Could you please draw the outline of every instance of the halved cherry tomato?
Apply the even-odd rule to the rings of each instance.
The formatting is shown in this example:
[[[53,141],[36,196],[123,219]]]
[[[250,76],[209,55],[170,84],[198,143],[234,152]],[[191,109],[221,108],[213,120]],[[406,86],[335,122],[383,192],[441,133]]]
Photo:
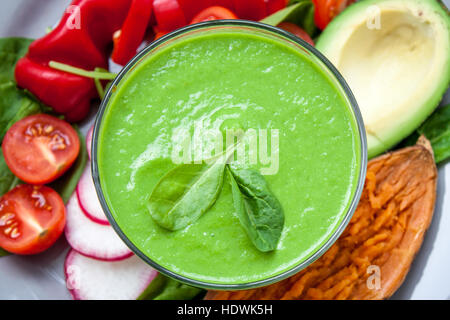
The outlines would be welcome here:
[[[115,62],[121,65],[125,65],[136,53],[137,49],[143,40],[145,35],[145,32],[149,23],[152,12],[153,0],[133,0],[127,16],[120,31],[116,32],[114,38],[114,47],[111,58]]]
[[[270,15],[280,10],[284,9],[287,5],[289,1],[290,0],[267,0],[266,3],[266,7],[267,15]]]
[[[278,25],[279,29],[280,28],[291,33],[307,42],[313,46],[314,46],[314,42],[313,41],[307,32],[295,24],[293,23],[287,22],[283,22]]]
[[[6,163],[11,171],[20,179],[31,184],[44,184],[53,181],[64,173],[73,163],[77,158],[80,148],[80,142],[77,132],[66,122],[55,117],[44,114],[37,114],[25,118],[15,123],[7,132],[3,140],[2,149]]]
[[[159,27],[163,30],[169,32],[181,27],[185,26],[187,23],[184,13],[180,6],[179,2],[176,0],[153,0],[153,8],[156,20]]]
[[[258,21],[264,18],[267,12],[266,7],[266,0],[234,0],[234,5],[236,14],[242,19],[254,20]]]
[[[203,10],[209,7],[214,6],[220,6],[228,9],[232,11],[235,11],[234,4],[234,0],[178,0],[182,9],[187,20],[190,21],[198,14]]]
[[[232,19],[238,19],[238,17],[230,10],[226,8],[218,6],[213,6],[203,10],[198,14],[195,16],[191,22],[191,24],[199,23],[199,22],[215,20]]]
[[[326,27],[331,20],[341,12],[349,5],[357,0],[312,0],[314,5],[315,9],[314,15],[315,23],[322,31]]]
[[[11,253],[20,254],[34,254],[39,253],[49,248],[59,237],[64,229],[66,218],[66,210],[63,201],[57,192],[50,188],[45,186],[19,185],[4,195],[0,200],[0,247]]]

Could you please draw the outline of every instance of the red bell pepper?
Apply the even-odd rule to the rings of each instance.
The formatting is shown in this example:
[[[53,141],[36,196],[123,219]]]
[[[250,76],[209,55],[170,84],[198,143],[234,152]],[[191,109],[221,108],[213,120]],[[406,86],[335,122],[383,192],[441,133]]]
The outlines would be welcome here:
[[[267,16],[272,14],[280,10],[284,9],[287,5],[289,1],[290,0],[267,0],[266,3],[266,12]]]
[[[133,0],[131,7],[120,31],[116,31],[114,39],[114,49],[111,57],[113,61],[121,65],[125,65],[136,54],[136,50],[143,41],[152,12],[153,0]]]
[[[68,121],[75,122],[83,119],[88,114],[90,101],[97,96],[94,80],[54,69],[49,66],[50,60],[87,70],[91,70],[108,67],[109,49],[114,33],[122,27],[132,4],[133,0],[75,0],[70,4],[71,12],[66,11],[57,27],[45,36],[32,43],[26,56],[18,61],[15,71],[15,76],[19,86],[28,90],[44,103],[51,107],[57,112],[64,115]]]
[[[242,19],[254,20],[258,21],[262,19],[267,16],[266,4],[266,0],[234,0],[235,13]]]
[[[157,23],[159,29],[165,31],[172,31],[178,28],[185,26],[187,23],[185,16],[178,1],[176,0],[154,0],[153,3],[154,12]]]

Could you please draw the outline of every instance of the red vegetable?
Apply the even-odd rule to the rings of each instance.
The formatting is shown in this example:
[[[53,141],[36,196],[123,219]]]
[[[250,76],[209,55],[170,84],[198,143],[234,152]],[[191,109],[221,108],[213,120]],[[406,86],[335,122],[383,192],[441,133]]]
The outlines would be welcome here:
[[[291,33],[307,42],[313,46],[314,46],[314,42],[313,41],[307,32],[298,26],[293,23],[287,22],[283,22],[278,25],[279,29],[280,28]]]
[[[15,71],[15,76],[19,86],[29,90],[39,99],[59,113],[65,115],[66,119],[73,122],[81,120],[88,114],[91,99],[96,98],[97,94],[93,80],[53,69],[47,65],[51,60],[87,70],[93,70],[98,67],[108,68],[109,48],[114,34],[117,30],[121,29],[133,0],[75,0],[64,14],[58,26],[48,34],[32,43],[26,56],[18,61]]]
[[[195,16],[205,9],[212,6],[220,6],[228,9],[234,12],[235,11],[234,0],[178,0],[179,3],[183,11],[187,21],[191,21]]]
[[[266,0],[234,0],[235,13],[242,19],[254,20],[258,21],[262,19],[267,15],[266,4]]]
[[[77,158],[80,148],[80,143],[77,132],[66,122],[52,116],[44,114],[37,114],[22,119],[12,125],[5,135],[2,145],[2,149],[5,160],[9,168],[19,179],[32,184],[44,184],[52,181],[61,176],[73,163]]]
[[[284,9],[287,5],[289,1],[290,0],[267,0],[266,3],[267,11],[267,15],[270,15],[280,10]]]
[[[191,23],[192,24],[199,23],[199,22],[215,20],[232,19],[238,19],[238,17],[230,10],[226,8],[218,6],[213,6],[208,8],[207,8],[202,11],[194,17]]]
[[[315,9],[314,15],[315,23],[322,31],[326,27],[331,20],[341,12],[349,5],[357,0],[312,0],[314,5]]]
[[[133,0],[131,7],[120,31],[115,32],[116,37],[114,39],[114,49],[111,57],[113,61],[121,65],[125,65],[136,53],[136,50],[143,41],[147,27],[149,23],[152,11],[153,0]]]
[[[185,16],[177,0],[154,0],[153,3],[155,17],[159,28],[164,31],[172,31],[176,29],[184,26],[187,24]]]
[[[66,218],[66,211],[63,201],[57,192],[48,187],[43,186],[19,185],[4,195],[0,200],[0,246],[9,252],[17,254],[34,254],[39,253],[49,248],[59,237],[64,229]]]

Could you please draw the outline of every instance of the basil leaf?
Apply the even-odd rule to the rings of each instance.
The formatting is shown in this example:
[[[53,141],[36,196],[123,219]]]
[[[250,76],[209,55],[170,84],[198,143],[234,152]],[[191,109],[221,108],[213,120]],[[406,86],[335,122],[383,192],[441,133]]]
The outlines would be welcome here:
[[[407,145],[415,145],[420,135],[424,135],[431,143],[434,153],[436,163],[440,163],[450,159],[450,105],[447,105],[436,110],[417,130],[402,143],[402,146]]]
[[[76,126],[75,128],[79,136],[80,142],[80,151],[77,159],[69,170],[61,177],[55,181],[50,184],[49,186],[59,193],[65,204],[69,200],[86,166],[87,160],[88,158],[85,140],[83,136],[80,132]]]
[[[281,205],[277,199],[270,191],[264,178],[258,171],[245,169],[235,170],[228,166],[228,175],[231,185],[234,206],[241,224],[246,231],[250,239],[257,249],[263,252],[267,252],[275,250],[279,242],[284,224],[284,213]]]
[[[182,164],[167,173],[158,183],[153,190],[148,202],[148,208],[151,215],[155,222],[162,227],[173,231],[181,229],[194,222],[214,204],[218,197],[222,188],[225,165],[224,161],[217,161],[211,164]]]
[[[290,22],[298,25],[304,29],[310,36],[314,36],[317,31],[314,21],[314,6],[311,0],[293,0],[291,5],[261,20],[262,23],[264,23],[275,26],[279,25],[282,22]]]
[[[165,276],[159,273],[137,300],[191,300],[198,296],[199,294],[204,292],[204,290],[186,285]]]

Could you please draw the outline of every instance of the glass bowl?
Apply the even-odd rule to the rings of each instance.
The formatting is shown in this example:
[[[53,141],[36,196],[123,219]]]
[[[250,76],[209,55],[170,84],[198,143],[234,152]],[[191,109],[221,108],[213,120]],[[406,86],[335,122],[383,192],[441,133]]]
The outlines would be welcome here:
[[[186,284],[207,289],[220,290],[236,290],[249,289],[268,285],[282,280],[297,273],[312,263],[325,253],[338,238],[344,230],[351,218],[358,204],[362,191],[365,179],[367,163],[367,150],[365,129],[358,105],[350,89],[344,79],[332,64],[319,52],[312,46],[294,35],[276,27],[257,22],[242,20],[219,20],[200,23],[179,29],[153,42],[138,54],[125,66],[112,83],[101,103],[94,127],[92,147],[92,173],[95,186],[101,205],[111,225],[120,237],[133,252],[161,273]],[[355,125],[359,133],[361,153],[359,176],[355,191],[347,212],[334,232],[323,245],[305,260],[294,267],[275,276],[257,281],[239,284],[223,284],[201,281],[183,276],[165,268],[154,261],[135,246],[121,229],[115,220],[108,205],[100,183],[97,152],[99,139],[100,128],[105,111],[108,107],[111,96],[124,77],[137,65],[151,55],[179,40],[194,36],[200,33],[211,33],[225,31],[232,31],[247,32],[275,39],[297,49],[308,55],[311,60],[334,82],[336,88],[340,90],[347,103],[351,107]]]

